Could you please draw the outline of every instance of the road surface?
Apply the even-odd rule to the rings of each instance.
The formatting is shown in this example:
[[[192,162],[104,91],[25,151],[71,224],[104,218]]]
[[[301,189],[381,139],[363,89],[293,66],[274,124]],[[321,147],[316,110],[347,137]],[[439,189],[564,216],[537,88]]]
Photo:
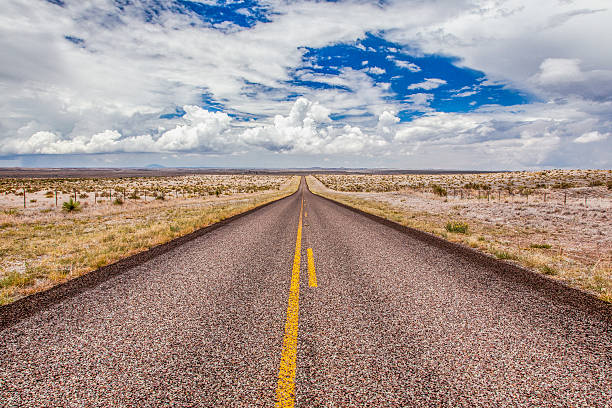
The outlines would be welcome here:
[[[290,406],[307,407],[493,407],[612,407],[612,330],[608,318],[554,298],[538,288],[499,273],[497,268],[389,227],[309,193],[303,182],[298,193],[228,224],[22,320],[0,332],[0,405],[8,407],[256,407]]]

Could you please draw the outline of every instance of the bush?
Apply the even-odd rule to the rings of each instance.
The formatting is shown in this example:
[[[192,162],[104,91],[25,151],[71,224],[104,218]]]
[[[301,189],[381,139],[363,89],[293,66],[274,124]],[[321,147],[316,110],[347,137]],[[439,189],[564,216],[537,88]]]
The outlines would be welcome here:
[[[90,196],[86,193],[80,193],[79,196],[79,198],[84,199],[89,197]]]
[[[121,197],[117,197],[113,202],[114,205],[123,205],[124,202],[122,198]]]
[[[62,208],[63,211],[68,212],[80,211],[81,209],[80,202],[76,201],[75,202],[73,198],[70,198],[70,200],[66,202],[63,203]]]
[[[612,180],[609,180],[607,183],[607,188],[610,190],[612,190]]]
[[[468,230],[468,225],[467,223],[457,222],[448,222],[445,227],[448,232],[467,234]]]
[[[555,184],[552,187],[556,189],[564,189],[573,188],[574,186],[574,184],[567,182],[559,182]]]
[[[433,184],[432,187],[433,192],[437,195],[441,197],[443,197],[447,196],[447,190],[440,186],[436,184]]]
[[[551,247],[551,245],[549,244],[531,244],[530,246],[531,248],[542,249],[550,249]]]
[[[557,275],[557,271],[553,268],[547,265],[544,265],[541,269],[542,272],[547,275],[551,275],[552,276]]]
[[[498,259],[513,260],[517,259],[517,257],[516,256],[505,251],[498,251],[494,253],[496,254],[495,255]]]

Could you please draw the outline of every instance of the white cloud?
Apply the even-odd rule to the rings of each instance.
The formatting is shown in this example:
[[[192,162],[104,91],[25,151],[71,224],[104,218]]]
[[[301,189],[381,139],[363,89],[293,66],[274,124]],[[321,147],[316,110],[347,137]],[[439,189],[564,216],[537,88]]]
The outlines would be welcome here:
[[[259,126],[245,130],[239,137],[241,142],[251,146],[264,148],[271,151],[313,154],[357,153],[369,147],[383,146],[386,142],[377,136],[364,134],[360,128],[348,125],[343,127],[323,126],[321,125],[330,122],[328,115],[329,111],[318,103],[309,101],[305,98],[299,98],[294,104],[288,116],[277,115],[272,125]]]
[[[430,90],[435,89],[447,83],[447,81],[442,79],[436,78],[425,78],[425,81],[418,83],[412,84],[407,88],[411,90],[414,89],[419,89]]]
[[[451,95],[451,97],[456,98],[468,97],[477,94],[477,91],[464,91],[466,92],[462,92]]]
[[[610,133],[601,133],[597,131],[592,131],[583,134],[574,140],[575,143],[590,143],[602,141],[607,139],[610,135]]]
[[[424,93],[417,93],[408,96],[408,100],[411,102],[411,106],[414,108],[420,109],[424,108],[428,108],[430,103],[434,98],[434,94]]]
[[[612,164],[603,154],[610,143],[612,108],[612,53],[602,51],[602,39],[612,37],[612,11],[607,0],[587,0],[576,2],[509,0],[439,0],[427,2],[386,1],[382,6],[377,2],[324,2],[268,0],[271,21],[245,30],[231,26],[219,31],[193,17],[161,11],[150,24],[142,19],[144,2],[134,2],[119,13],[114,3],[106,0],[74,1],[61,8],[48,2],[12,1],[4,5],[0,17],[0,148],[4,154],[40,154],[185,151],[236,152],[251,148],[291,152],[355,152],[374,151],[388,154],[413,153],[416,143],[424,166],[427,158],[449,157],[449,166],[457,155],[444,156],[449,142],[457,152],[479,138],[478,153],[463,150],[461,160],[473,159],[486,166],[486,157],[503,157],[507,166],[554,163],[561,165],[572,163],[570,150],[579,150],[587,162],[598,157],[600,167]],[[387,83],[378,83],[361,70],[343,69],[335,76],[304,74],[304,79],[337,86],[331,89],[314,89],[292,84],[291,75],[302,63],[305,47],[317,48],[340,43],[357,44],[369,33],[381,33],[387,40],[396,41],[415,58],[430,53],[459,57],[456,64],[484,71],[488,78],[481,85],[500,84],[519,88],[546,102],[508,108],[490,107],[471,114],[437,114],[431,107],[432,93],[418,93],[403,101],[391,101],[392,87]],[[161,120],[158,115],[170,112],[177,106],[200,104],[203,92],[222,104],[223,113],[193,111],[178,119]],[[285,116],[297,94],[326,107],[324,112],[311,105],[305,117],[297,122]],[[427,112],[429,120],[384,124],[383,113],[407,109]],[[396,54],[385,57],[409,74],[422,68]],[[252,124],[230,120],[230,114],[246,113],[262,119]],[[436,78],[410,87],[427,91],[442,85]],[[65,34],[84,39],[84,48],[65,40]],[[348,118],[338,125],[329,120],[330,113]],[[604,148],[577,141],[600,138]],[[369,50],[379,55],[397,50]],[[465,90],[453,96],[466,97],[470,90]],[[444,140],[436,136],[436,130],[447,135]],[[444,127],[456,130],[455,138]]]
[[[421,68],[417,65],[408,61],[402,60],[397,59],[394,55],[390,55],[386,57],[386,59],[392,61],[396,65],[401,68],[407,69],[413,73],[420,72]]]
[[[543,85],[557,84],[559,83],[580,81],[584,79],[584,76],[580,68],[580,60],[576,59],[550,58],[546,58],[540,65],[540,71],[535,78],[537,82]]]
[[[219,112],[210,112],[195,106],[184,106],[185,114],[183,118],[186,124],[181,124],[163,134],[155,140],[151,135],[144,135],[124,137],[116,130],[108,130],[88,136],[81,135],[71,138],[63,138],[54,133],[46,131],[38,131],[28,138],[9,141],[0,148],[0,152],[12,154],[81,154],[127,152],[165,152],[188,151],[223,151],[233,144],[227,133],[231,120],[227,114]]]
[[[365,70],[365,71],[376,75],[381,75],[386,73],[387,72],[383,69],[379,67],[370,67]]]

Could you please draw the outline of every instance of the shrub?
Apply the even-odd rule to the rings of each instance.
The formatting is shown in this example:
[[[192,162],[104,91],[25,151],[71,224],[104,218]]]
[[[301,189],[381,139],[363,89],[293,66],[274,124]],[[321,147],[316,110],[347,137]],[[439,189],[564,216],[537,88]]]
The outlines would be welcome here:
[[[607,183],[607,188],[610,190],[612,190],[612,180],[609,180]]]
[[[122,205],[124,202],[122,198],[121,197],[117,197],[113,200],[113,204],[116,205]]]
[[[544,274],[554,276],[552,275],[557,275],[557,271],[553,268],[547,265],[544,265],[541,269],[541,270]]]
[[[448,222],[445,227],[448,232],[467,234],[468,230],[468,225],[467,223],[457,222]]]
[[[79,198],[84,199],[89,197],[90,196],[86,193],[80,193],[79,196]]]
[[[517,258],[516,256],[509,253],[505,251],[496,251],[495,254],[495,256],[499,259],[513,260]]]
[[[70,198],[70,200],[66,202],[64,202],[62,206],[62,210],[66,212],[80,211],[81,209],[80,202],[76,201],[75,202],[73,198]]]
[[[447,190],[440,186],[436,184],[433,184],[432,186],[433,192],[437,195],[441,197],[443,197],[447,196]]]
[[[551,245],[549,244],[531,244],[530,246],[531,248],[542,249],[550,249],[551,247]]]
[[[566,189],[574,187],[574,184],[567,182],[559,182],[555,184],[552,187],[556,189]]]

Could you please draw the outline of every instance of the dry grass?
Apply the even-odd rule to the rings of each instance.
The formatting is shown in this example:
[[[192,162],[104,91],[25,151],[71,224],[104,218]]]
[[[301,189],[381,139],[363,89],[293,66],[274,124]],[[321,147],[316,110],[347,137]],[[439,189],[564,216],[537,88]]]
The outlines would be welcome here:
[[[559,171],[547,175],[549,186],[566,184],[563,189],[542,186],[540,182],[541,173],[505,173],[481,175],[340,176],[321,176],[306,178],[313,192],[410,227],[429,232],[540,272],[592,293],[603,300],[612,301],[612,225],[609,221],[612,202],[612,191],[605,186],[607,178],[611,176],[609,171]],[[499,201],[497,191],[511,183],[529,191],[530,197],[525,195],[503,196],[500,190]],[[476,190],[464,186],[469,183],[480,186],[486,181],[492,190],[480,190],[480,200]],[[432,190],[431,185],[443,186],[448,192],[448,196],[441,196]],[[453,231],[449,226],[467,225],[466,233]],[[407,178],[414,187],[401,187]],[[452,189],[461,187],[462,194]],[[588,198],[588,205],[584,206],[584,197]],[[564,204],[565,193],[568,198]]]
[[[24,209],[18,209],[8,206],[0,207],[0,304],[6,304],[26,295],[39,291],[114,262],[125,257],[145,250],[260,205],[290,194],[298,188],[299,177],[259,176],[190,176],[161,179],[135,179],[131,182],[141,185],[156,186],[157,191],[165,191],[167,200],[125,198],[125,204],[113,206],[108,199],[96,205],[86,202],[80,212],[66,212],[52,206]],[[110,185],[122,193],[118,198],[124,199],[121,184],[127,189],[137,190],[126,179],[81,180],[50,180],[44,182],[57,183],[78,184],[79,191],[86,192],[88,186],[94,190],[102,190]],[[42,195],[51,189],[39,180],[27,180],[41,186]],[[180,181],[195,181],[196,189],[187,182],[183,186]],[[170,193],[182,188],[186,195]],[[5,185],[16,182],[13,180],[3,180]],[[219,196],[214,192],[221,190]],[[153,196],[151,188],[149,196]]]

